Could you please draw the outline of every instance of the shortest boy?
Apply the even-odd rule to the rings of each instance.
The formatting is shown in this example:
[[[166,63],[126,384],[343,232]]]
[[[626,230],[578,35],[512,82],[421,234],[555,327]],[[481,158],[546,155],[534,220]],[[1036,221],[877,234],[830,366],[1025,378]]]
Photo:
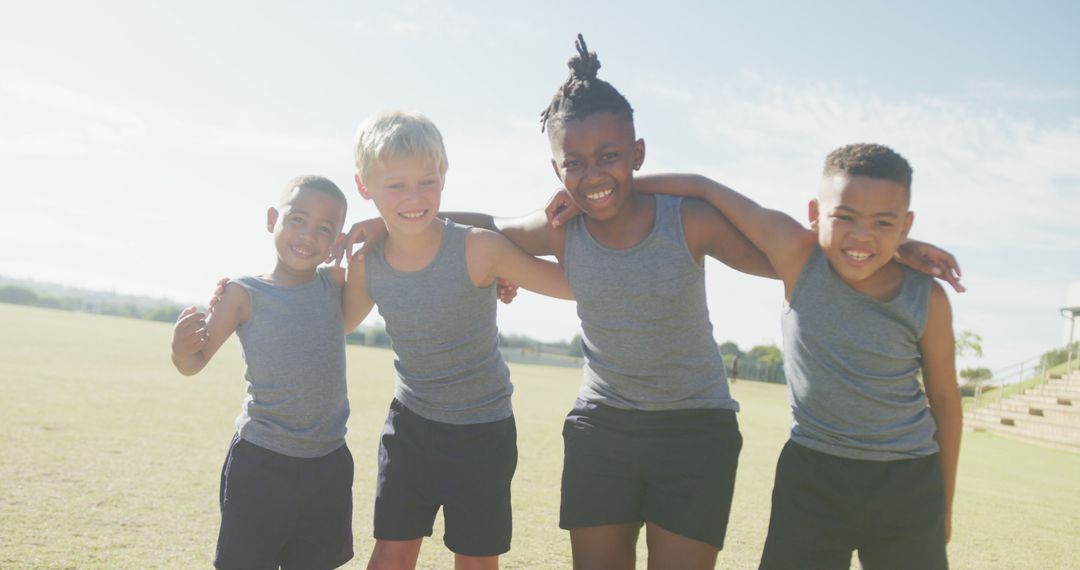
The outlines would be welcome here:
[[[793,415],[791,435],[778,461],[769,529],[760,568],[847,569],[855,549],[864,568],[947,568],[946,554],[961,434],[962,413],[956,380],[950,303],[942,287],[930,277],[902,265],[893,258],[912,226],[913,214],[909,209],[912,169],[906,160],[887,146],[856,143],[835,150],[827,157],[818,195],[809,205],[810,230],[783,213],[764,208],[727,188],[700,177],[678,177],[678,184],[664,183],[664,190],[707,199],[767,255],[785,285],[786,306],[783,313],[784,358]]]
[[[320,267],[340,238],[347,204],[344,194],[328,178],[304,176],[292,179],[282,192],[278,206],[267,209],[267,230],[272,233],[278,261],[270,274],[237,278],[229,283],[208,318],[191,306],[178,317],[172,344],[172,362],[184,376],[200,372],[229,336],[237,331],[243,350],[247,391],[222,471],[219,497],[222,516],[215,561],[216,568],[336,568],[352,558],[352,504],[353,460],[344,440],[348,410],[342,308],[343,270]]]

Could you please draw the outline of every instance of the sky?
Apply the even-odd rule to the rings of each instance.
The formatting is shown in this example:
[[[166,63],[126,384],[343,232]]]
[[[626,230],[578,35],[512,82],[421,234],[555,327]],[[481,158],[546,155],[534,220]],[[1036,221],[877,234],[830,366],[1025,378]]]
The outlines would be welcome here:
[[[581,32],[602,63],[600,76],[615,85],[634,106],[637,132],[647,144],[644,171],[703,173],[802,221],[828,151],[851,142],[879,142],[899,150],[914,166],[912,237],[940,245],[958,256],[969,292],[952,296],[955,329],[981,334],[985,356],[961,359],[960,366],[1005,367],[1061,344],[1068,284],[1080,282],[1080,34],[1080,3],[1070,2],[499,2],[60,2],[6,3],[0,10],[0,160],[5,221],[0,230],[0,275],[204,303],[218,276],[269,272],[275,259],[264,215],[282,185],[297,174],[318,173],[335,180],[349,195],[349,221],[372,217],[376,210],[354,191],[351,146],[357,124],[370,113],[392,108],[419,111],[431,117],[444,134],[450,163],[441,207],[515,217],[540,208],[557,185],[538,115],[564,80],[575,34]],[[780,342],[781,284],[741,275],[711,260],[706,265],[710,312],[718,341],[733,340],[743,348]],[[573,304],[522,293],[512,305],[500,308],[500,329],[549,341],[569,339],[580,329]]]

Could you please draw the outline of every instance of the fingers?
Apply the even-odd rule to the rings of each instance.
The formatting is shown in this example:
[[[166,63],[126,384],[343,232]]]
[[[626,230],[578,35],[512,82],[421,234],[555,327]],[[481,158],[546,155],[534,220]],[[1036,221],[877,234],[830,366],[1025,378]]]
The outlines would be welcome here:
[[[206,343],[208,339],[208,333],[206,329],[206,313],[197,312],[196,306],[190,306],[182,311],[174,328],[173,352],[179,354],[191,354],[201,349]]]
[[[544,209],[546,218],[553,227],[559,227],[567,221],[581,212],[569,197],[569,193],[564,189],[560,189],[549,199]]]
[[[224,294],[226,287],[231,280],[225,276],[218,281],[214,290],[213,295],[208,304],[208,312],[212,313],[215,306],[218,302],[220,302]]]
[[[505,304],[510,304],[516,296],[518,291],[518,285],[501,278],[498,278],[496,287],[498,299]]]

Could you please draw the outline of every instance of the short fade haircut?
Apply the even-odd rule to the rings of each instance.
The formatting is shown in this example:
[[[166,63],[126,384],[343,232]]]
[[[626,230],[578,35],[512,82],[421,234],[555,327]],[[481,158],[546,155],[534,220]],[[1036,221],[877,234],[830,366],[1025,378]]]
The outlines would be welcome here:
[[[582,35],[578,34],[575,44],[577,54],[566,63],[571,72],[569,77],[559,88],[548,106],[541,114],[541,131],[550,130],[568,120],[581,119],[598,112],[610,112],[623,117],[633,126],[633,110],[626,98],[611,83],[598,79],[597,72],[601,66],[596,53],[589,51]]]
[[[900,183],[905,189],[906,196],[910,200],[912,177],[913,171],[908,161],[898,153],[884,145],[868,143],[858,143],[847,145],[834,150],[826,158],[822,176],[863,176]]]
[[[289,200],[294,190],[307,189],[319,191],[337,199],[341,202],[344,207],[347,207],[347,198],[337,185],[327,178],[316,175],[301,175],[292,179],[285,185],[280,193],[279,200],[279,204],[283,204]]]
[[[429,160],[437,166],[440,176],[444,176],[448,168],[448,160],[441,133],[429,118],[421,114],[391,110],[377,113],[367,118],[358,128],[354,150],[355,169],[361,180],[365,180],[375,166],[384,161],[395,158],[413,158],[417,157]]]

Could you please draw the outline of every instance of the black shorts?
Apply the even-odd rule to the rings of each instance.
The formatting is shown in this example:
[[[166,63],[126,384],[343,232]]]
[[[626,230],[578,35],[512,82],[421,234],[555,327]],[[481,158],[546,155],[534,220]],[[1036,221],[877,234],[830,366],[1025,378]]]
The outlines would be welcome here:
[[[381,540],[412,540],[431,535],[437,510],[442,506],[445,525],[444,544],[454,553],[469,556],[496,556],[509,551],[512,532],[511,483],[517,464],[516,425],[513,416],[499,421],[478,424],[456,425],[428,420],[409,410],[396,399],[392,403],[381,435],[378,458],[379,463],[374,518],[374,538]]]
[[[918,568],[922,570],[946,569],[944,485],[937,454],[915,459],[878,461],[848,459],[813,450],[788,440],[778,460],[769,529],[760,569],[849,569],[853,549],[857,550],[862,567],[868,570]]]
[[[673,533],[722,548],[730,511],[739,454],[743,443],[734,411],[719,409],[696,409],[652,412],[620,409],[579,399],[565,420],[563,432],[565,450],[559,527],[569,529],[601,525],[651,522]]]
[[[234,436],[223,466],[219,496],[222,518],[214,564],[217,568],[244,569],[283,568],[318,569],[339,567],[353,557],[352,508],[353,458],[345,444],[326,456],[315,458],[295,458],[271,451]]]

